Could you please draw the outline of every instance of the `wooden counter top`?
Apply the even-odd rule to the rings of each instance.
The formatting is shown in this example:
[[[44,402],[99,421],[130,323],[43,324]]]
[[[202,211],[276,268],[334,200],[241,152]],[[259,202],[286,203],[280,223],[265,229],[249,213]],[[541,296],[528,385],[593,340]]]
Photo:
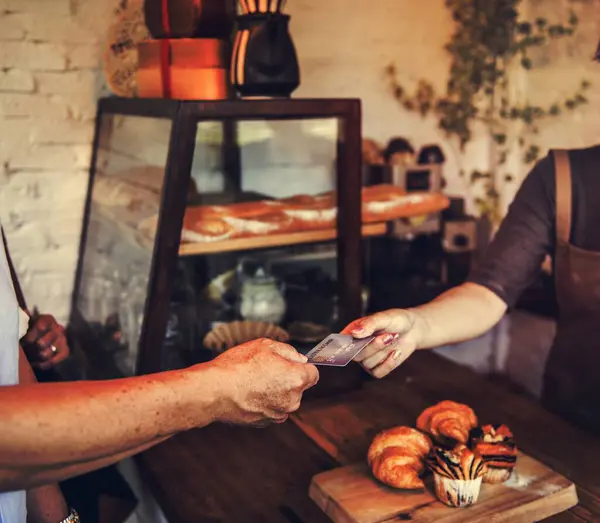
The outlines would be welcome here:
[[[567,512],[546,520],[552,522],[600,521],[600,440],[574,428],[548,413],[531,400],[515,393],[499,383],[487,381],[470,371],[429,352],[413,355],[408,362],[386,379],[367,383],[362,389],[342,396],[305,402],[294,422],[265,429],[252,429],[217,425],[180,435],[142,454],[138,460],[143,475],[171,523],[225,522],[230,523],[325,523],[329,521],[307,496],[311,476],[342,464],[362,459],[374,433],[381,429],[398,424],[413,424],[419,412],[427,406],[444,399],[451,399],[472,405],[483,423],[500,421],[509,425],[523,451],[576,482],[580,504]]]

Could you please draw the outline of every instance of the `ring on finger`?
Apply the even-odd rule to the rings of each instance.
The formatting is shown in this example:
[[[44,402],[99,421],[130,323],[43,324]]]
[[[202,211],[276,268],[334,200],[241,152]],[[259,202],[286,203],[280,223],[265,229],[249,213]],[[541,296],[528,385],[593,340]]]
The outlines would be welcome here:
[[[396,368],[401,364],[403,360],[402,355],[403,355],[402,350],[398,349],[391,351],[388,357],[385,362],[386,363],[390,365],[392,369]]]
[[[57,347],[55,345],[51,345],[50,348],[51,351],[53,355],[56,355],[58,351]]]

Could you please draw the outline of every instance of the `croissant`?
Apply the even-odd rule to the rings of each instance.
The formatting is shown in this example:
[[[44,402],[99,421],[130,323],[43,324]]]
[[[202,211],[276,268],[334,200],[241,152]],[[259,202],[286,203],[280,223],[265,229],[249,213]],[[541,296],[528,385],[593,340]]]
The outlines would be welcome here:
[[[432,449],[432,442],[426,435],[413,428],[401,426],[383,431],[375,437],[368,451],[367,458],[373,474],[381,482],[392,487],[406,489],[419,489],[425,486],[419,475],[424,471],[424,459]]]
[[[473,410],[466,405],[450,401],[443,401],[424,410],[417,419],[417,428],[422,431],[429,434],[437,441],[442,444],[448,444],[452,445],[458,443],[467,444],[471,430],[477,426],[478,420]]]

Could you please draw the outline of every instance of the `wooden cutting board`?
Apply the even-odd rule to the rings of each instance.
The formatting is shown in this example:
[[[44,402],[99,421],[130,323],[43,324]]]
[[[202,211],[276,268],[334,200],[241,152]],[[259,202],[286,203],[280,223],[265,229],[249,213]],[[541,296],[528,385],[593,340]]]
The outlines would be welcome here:
[[[451,508],[437,501],[434,495],[432,477],[427,478],[425,490],[407,491],[388,488],[373,479],[366,464],[350,465],[322,473],[314,477],[310,487],[310,496],[321,509],[336,523],[372,523],[410,521],[417,523],[458,523],[495,522],[528,523],[539,521],[569,509],[579,502],[574,484],[538,461],[524,454],[520,454],[513,476],[503,485],[482,485],[478,502],[469,508]]]

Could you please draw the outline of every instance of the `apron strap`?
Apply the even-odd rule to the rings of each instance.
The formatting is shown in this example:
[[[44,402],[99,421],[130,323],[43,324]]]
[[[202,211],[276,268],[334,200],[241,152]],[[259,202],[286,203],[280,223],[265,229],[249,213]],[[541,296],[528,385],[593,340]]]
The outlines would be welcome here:
[[[7,261],[11,276],[15,293],[19,306],[23,311],[28,312],[27,306],[23,292],[15,269],[9,252],[8,245],[4,230],[3,228],[0,228],[1,233]]]
[[[554,150],[553,152],[555,163],[556,193],[555,199],[556,201],[556,230],[557,244],[568,244],[570,239],[572,208],[572,184],[571,169],[568,150]]]

